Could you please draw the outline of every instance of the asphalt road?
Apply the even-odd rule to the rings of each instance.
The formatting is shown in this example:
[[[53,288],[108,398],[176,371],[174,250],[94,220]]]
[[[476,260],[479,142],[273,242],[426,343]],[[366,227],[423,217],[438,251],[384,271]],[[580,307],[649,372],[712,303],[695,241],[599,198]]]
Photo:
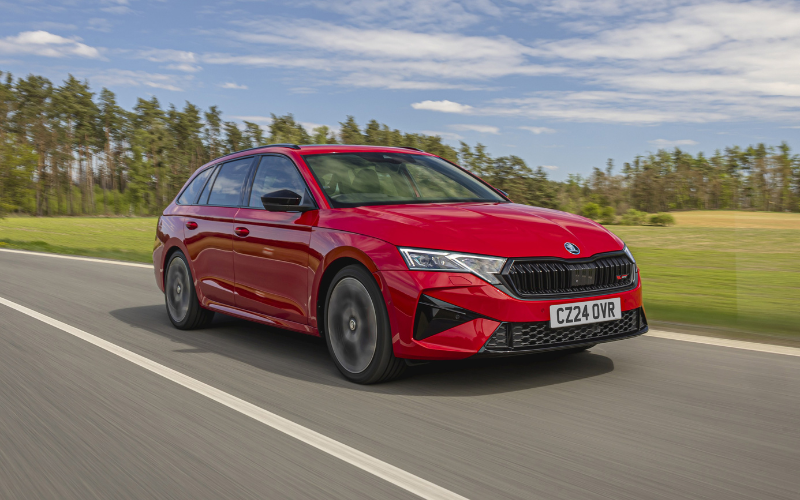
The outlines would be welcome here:
[[[575,499],[797,499],[800,495],[800,357],[646,337],[602,345],[582,354],[565,357],[543,356],[424,365],[396,382],[362,388],[343,381],[320,340],[221,316],[210,329],[186,333],[171,327],[151,270],[0,252],[0,296],[106,340],[361,451],[462,496],[473,499],[518,498]],[[0,498],[106,499],[113,498],[415,498],[410,492],[49,325],[0,304]]]

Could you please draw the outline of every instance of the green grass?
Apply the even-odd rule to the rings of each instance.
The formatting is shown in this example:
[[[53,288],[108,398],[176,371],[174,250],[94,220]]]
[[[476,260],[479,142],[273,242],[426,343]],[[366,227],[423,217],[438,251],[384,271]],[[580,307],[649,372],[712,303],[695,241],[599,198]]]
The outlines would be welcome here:
[[[608,226],[625,241],[634,253],[642,272],[646,310],[649,320],[800,337],[800,214],[765,214],[703,211],[698,212],[674,213],[678,225],[671,227],[642,227]],[[10,217],[0,221],[0,248],[13,248],[143,262],[150,262],[155,233],[156,218],[48,218]]]
[[[668,228],[611,226],[611,230],[627,242],[637,260],[642,273],[646,311],[650,320],[717,327],[748,332],[800,336],[800,231],[795,229],[702,227],[682,227],[678,226]]]
[[[48,218],[22,217],[8,217],[0,220],[0,248],[7,248],[87,256],[141,262],[152,262],[152,252],[157,222],[157,218],[102,218],[82,217],[70,218],[66,217]]]

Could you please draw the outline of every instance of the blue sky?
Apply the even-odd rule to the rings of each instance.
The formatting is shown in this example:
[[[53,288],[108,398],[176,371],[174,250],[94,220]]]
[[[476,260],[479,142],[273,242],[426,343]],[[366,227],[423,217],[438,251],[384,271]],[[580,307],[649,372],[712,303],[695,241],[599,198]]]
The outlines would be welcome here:
[[[800,149],[800,3],[780,1],[718,2],[667,0],[419,0],[167,1],[145,0],[0,0],[0,69],[17,75],[41,74],[58,83],[70,73],[89,80],[96,92],[104,85],[117,93],[122,105],[130,109],[137,97],[157,96],[163,105],[190,101],[202,107],[218,104],[228,120],[252,120],[268,126],[270,113],[292,113],[303,124],[336,126],[350,113],[362,124],[373,118],[403,131],[439,134],[450,144],[483,142],[494,156],[516,154],[533,166],[547,166],[553,178],[564,179],[570,173],[586,174],[612,157],[618,165],[636,155],[676,145],[690,152],[711,152],[726,145],[787,142]]]

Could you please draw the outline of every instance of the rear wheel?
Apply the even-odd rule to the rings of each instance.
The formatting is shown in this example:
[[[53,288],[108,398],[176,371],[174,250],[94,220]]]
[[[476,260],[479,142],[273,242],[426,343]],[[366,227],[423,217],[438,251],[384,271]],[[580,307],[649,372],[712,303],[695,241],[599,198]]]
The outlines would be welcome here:
[[[201,307],[195,290],[191,273],[186,257],[179,251],[171,256],[166,268],[165,285],[165,299],[168,316],[175,327],[184,330],[202,328],[208,325],[213,318],[214,312]]]
[[[387,381],[400,375],[406,367],[404,360],[395,357],[392,349],[391,332],[386,307],[380,291],[374,279],[366,269],[357,265],[352,265],[343,269],[336,274],[326,296],[324,332],[329,351],[338,369],[348,380],[361,384],[369,384]]]

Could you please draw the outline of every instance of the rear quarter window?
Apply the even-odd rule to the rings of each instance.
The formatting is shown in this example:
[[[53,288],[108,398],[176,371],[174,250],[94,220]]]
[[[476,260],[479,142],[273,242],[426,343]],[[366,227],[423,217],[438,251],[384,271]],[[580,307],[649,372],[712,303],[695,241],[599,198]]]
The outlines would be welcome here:
[[[196,203],[201,189],[203,188],[210,174],[213,170],[213,167],[206,169],[197,175],[185,189],[176,202],[181,205],[191,205]]]

